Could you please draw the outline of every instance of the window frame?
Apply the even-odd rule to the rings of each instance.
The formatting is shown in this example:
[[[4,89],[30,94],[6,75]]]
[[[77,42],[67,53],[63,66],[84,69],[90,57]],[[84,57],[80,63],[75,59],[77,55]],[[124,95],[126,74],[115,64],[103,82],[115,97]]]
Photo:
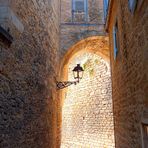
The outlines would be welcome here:
[[[108,14],[109,1],[110,0],[105,0],[103,1],[104,9],[103,7],[104,11],[104,18],[105,20]]]
[[[114,60],[116,60],[119,49],[119,39],[118,32],[119,34],[118,28],[118,24],[117,19],[113,28],[113,46],[114,56]]]
[[[137,6],[138,0],[128,0],[128,5],[129,9],[132,14],[135,12]]]
[[[81,13],[84,13],[84,21],[87,21],[88,20],[88,0],[72,0],[72,22],[75,22],[74,20],[74,17],[75,17],[75,13],[80,13],[81,14]],[[76,6],[75,3],[76,3],[76,1],[83,1],[84,2],[84,11],[81,11],[80,12],[75,10],[76,9]],[[76,22],[77,22],[77,21]]]
[[[75,12],[85,12],[85,0],[74,0],[73,9]],[[77,3],[76,5],[77,2],[81,2],[83,6],[83,10],[78,10],[77,7]]]

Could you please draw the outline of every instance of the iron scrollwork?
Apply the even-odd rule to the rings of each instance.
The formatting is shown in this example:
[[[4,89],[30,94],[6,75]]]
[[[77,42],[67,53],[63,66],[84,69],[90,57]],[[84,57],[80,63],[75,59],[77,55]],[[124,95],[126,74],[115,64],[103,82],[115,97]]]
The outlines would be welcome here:
[[[57,89],[62,89],[67,87],[73,84],[76,85],[77,83],[77,81],[66,81],[62,82],[57,82],[56,86],[57,84]]]

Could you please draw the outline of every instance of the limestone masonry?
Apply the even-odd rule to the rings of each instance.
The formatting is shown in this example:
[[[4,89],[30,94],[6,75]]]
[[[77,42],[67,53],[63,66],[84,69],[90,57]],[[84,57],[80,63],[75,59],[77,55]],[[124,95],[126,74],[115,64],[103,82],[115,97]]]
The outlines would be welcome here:
[[[148,148],[148,6],[148,0],[0,0],[0,148]],[[79,84],[70,86],[66,88],[58,90],[56,85],[60,81],[74,81],[72,70],[79,63],[84,69],[84,75]]]
[[[148,127],[148,65],[147,67],[148,60],[148,37],[147,39],[148,31],[148,0],[138,1],[137,6],[133,14],[129,11],[128,1],[122,0],[118,4],[117,0],[113,0],[110,4],[110,8],[111,10],[109,18],[108,26],[110,42],[111,58],[112,79],[113,91],[113,109],[115,125],[115,142],[117,148],[144,148],[148,146],[148,145],[144,147],[144,143],[148,140],[145,136],[146,132],[143,128],[143,124]],[[118,48],[119,48],[116,59],[114,59],[113,42],[113,27],[117,21],[118,28],[118,39],[119,43]]]
[[[85,72],[83,78],[77,86],[72,86],[68,89],[64,103],[62,114],[63,112],[62,135],[62,141],[61,148],[67,148],[71,147],[76,148],[80,147],[85,148],[104,148],[102,147],[114,148],[114,129],[112,109],[112,93],[111,82],[110,67],[108,62],[107,62],[97,55],[87,52],[86,53],[75,56],[73,60],[69,64],[69,71],[68,76],[69,74],[68,80],[73,80],[73,75],[72,70],[75,65],[79,62],[84,66]]]
[[[52,148],[56,147],[55,142],[56,138],[55,134],[56,128],[56,124],[55,119],[56,109],[55,105],[56,99],[53,94],[56,88],[54,80],[56,75],[57,59],[57,51],[59,47],[58,43],[59,25],[59,1],[57,0],[52,1],[46,0],[26,0],[28,1],[20,0],[16,0],[10,1],[4,0],[0,0],[0,11],[2,10],[1,8],[5,5],[13,14],[18,19],[11,21],[8,18],[8,22],[1,22],[5,29],[10,30],[9,33],[13,36],[13,41],[10,47],[3,43],[3,41],[0,42],[0,104],[0,147],[3,148]],[[13,24],[18,24],[18,20],[22,24],[24,29],[20,31],[20,29]],[[0,13],[0,19],[3,14],[4,13]]]

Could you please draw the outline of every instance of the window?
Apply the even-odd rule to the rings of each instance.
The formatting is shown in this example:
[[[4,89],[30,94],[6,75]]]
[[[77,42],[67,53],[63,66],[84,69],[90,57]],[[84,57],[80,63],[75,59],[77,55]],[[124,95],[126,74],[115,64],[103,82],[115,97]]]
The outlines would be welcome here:
[[[113,29],[113,33],[114,47],[114,59],[116,59],[118,51],[119,45],[118,32],[118,26],[117,21]]]
[[[128,2],[129,8],[132,13],[134,13],[134,12],[136,8],[137,2],[139,0],[128,0]]]
[[[142,124],[142,128],[143,140],[143,146],[144,148],[148,148],[148,124]]]
[[[82,22],[87,21],[87,10],[88,12],[87,7],[87,0],[72,0],[72,21],[77,22]]]
[[[85,11],[84,8],[84,0],[80,1],[75,1],[75,11],[80,12],[84,12]]]
[[[109,1],[110,0],[104,0],[104,18],[106,19],[108,11]]]

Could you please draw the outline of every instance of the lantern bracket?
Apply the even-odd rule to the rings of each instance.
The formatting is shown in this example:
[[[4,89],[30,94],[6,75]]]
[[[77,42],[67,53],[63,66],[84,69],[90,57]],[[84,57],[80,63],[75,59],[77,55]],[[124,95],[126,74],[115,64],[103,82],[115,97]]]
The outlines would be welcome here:
[[[62,81],[64,82],[59,81],[61,82],[56,82],[57,89],[62,89],[67,87],[73,84],[75,85],[80,82],[78,81]]]

